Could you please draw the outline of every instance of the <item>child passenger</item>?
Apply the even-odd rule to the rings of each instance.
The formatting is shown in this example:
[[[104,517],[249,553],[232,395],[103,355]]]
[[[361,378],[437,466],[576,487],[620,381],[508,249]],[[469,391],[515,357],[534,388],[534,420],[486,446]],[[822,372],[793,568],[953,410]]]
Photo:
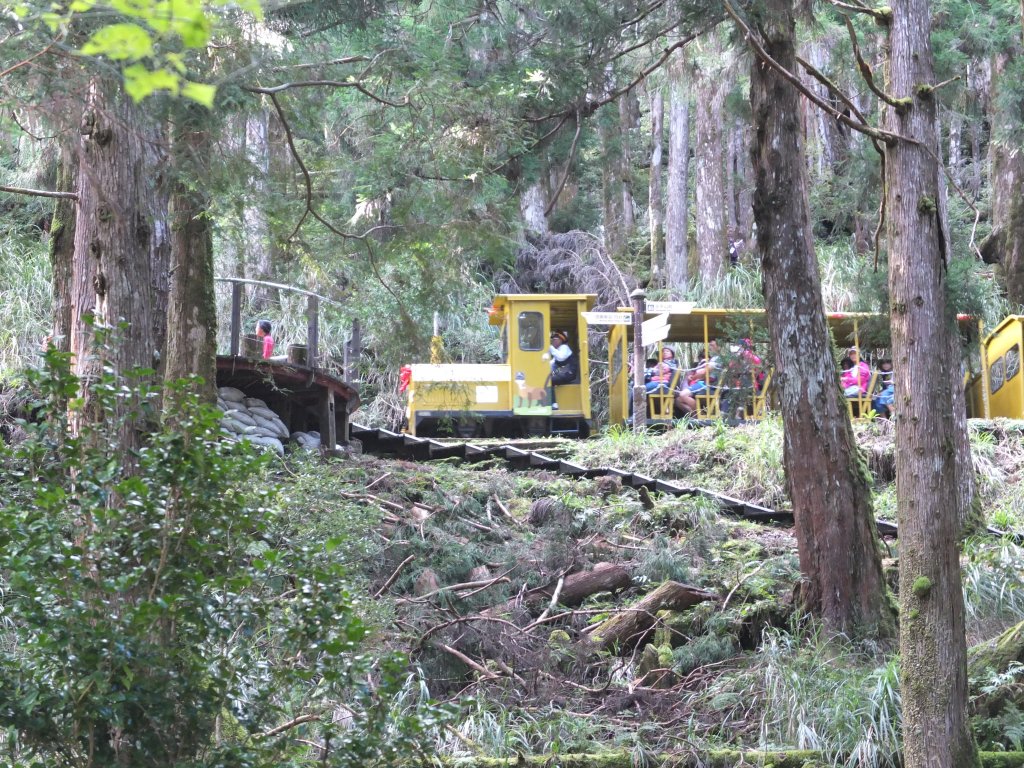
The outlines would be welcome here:
[[[847,369],[842,371],[840,379],[845,396],[849,398],[861,397],[865,395],[870,384],[871,374],[869,366],[860,359],[858,347],[850,347],[845,357],[853,364]]]

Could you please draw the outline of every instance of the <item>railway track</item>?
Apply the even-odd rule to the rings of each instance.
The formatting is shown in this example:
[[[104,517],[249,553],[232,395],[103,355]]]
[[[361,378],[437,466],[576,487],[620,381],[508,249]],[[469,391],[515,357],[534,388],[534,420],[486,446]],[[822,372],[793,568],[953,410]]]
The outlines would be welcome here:
[[[469,441],[446,441],[417,437],[380,428],[372,428],[352,423],[351,437],[360,440],[365,452],[394,455],[403,458],[425,461],[455,458],[470,464],[493,459],[503,460],[514,470],[541,469],[574,478],[587,479],[609,476],[619,477],[623,486],[680,497],[701,497],[715,502],[722,512],[754,522],[793,525],[793,511],[772,509],[710,490],[609,467],[589,467],[549,455],[529,447],[530,443],[518,445],[512,442],[497,444],[482,444]],[[877,521],[880,535],[893,537],[897,536],[897,525],[886,521]]]

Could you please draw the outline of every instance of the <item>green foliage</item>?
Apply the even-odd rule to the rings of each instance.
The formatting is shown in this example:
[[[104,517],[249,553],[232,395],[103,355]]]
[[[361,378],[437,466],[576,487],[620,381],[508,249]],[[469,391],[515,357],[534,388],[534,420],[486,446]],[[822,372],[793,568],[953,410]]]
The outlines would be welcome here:
[[[720,702],[723,718],[743,715],[760,719],[758,743],[767,750],[784,744],[802,749],[820,750],[832,764],[851,766],[890,766],[898,764],[900,749],[900,699],[896,660],[877,667],[875,660],[837,638],[827,639],[821,634],[797,635],[769,629],[765,634],[754,666],[716,681],[700,698]]]
[[[122,66],[125,90],[134,100],[139,101],[157,92],[165,92],[193,100],[209,108],[213,106],[216,87],[189,79],[183,51],[203,50],[209,42],[218,21],[215,9],[229,6],[240,9],[259,19],[261,10],[258,0],[215,0],[211,4],[198,0],[112,0],[108,3],[91,0],[72,0],[68,3],[37,7],[28,1],[18,3],[13,10],[26,24],[41,23],[54,35],[65,35],[69,28],[92,29],[78,51],[85,56],[104,57]],[[110,17],[125,20],[104,23]]]
[[[0,723],[16,736],[10,747],[25,762],[38,765],[279,766],[303,764],[305,749],[296,747],[296,734],[329,743],[327,764],[338,766],[387,765],[415,751],[418,736],[437,711],[428,707],[404,713],[395,709],[394,698],[406,683],[400,657],[374,658],[359,652],[367,631],[343,570],[315,560],[274,531],[273,491],[263,476],[263,463],[246,448],[219,439],[219,411],[188,400],[170,427],[151,432],[139,452],[125,457],[117,441],[122,418],[145,417],[156,393],[106,372],[89,390],[102,415],[95,423],[83,420],[80,383],[68,373],[68,357],[50,351],[45,372],[34,374],[30,381],[41,394],[27,440],[2,456],[0,480],[6,502],[0,511],[0,577],[3,581],[4,644],[9,650],[0,662]],[[124,415],[124,399],[140,402],[143,411]],[[337,712],[344,712],[349,727],[335,726]],[[302,714],[298,724],[273,730]],[[65,402],[78,429],[72,431]]]
[[[51,331],[51,320],[48,310],[51,302],[50,289],[50,266],[44,249],[36,242],[8,234],[0,236],[0,317],[4,317],[0,329],[0,382],[14,378],[20,370],[37,360],[43,341]]]

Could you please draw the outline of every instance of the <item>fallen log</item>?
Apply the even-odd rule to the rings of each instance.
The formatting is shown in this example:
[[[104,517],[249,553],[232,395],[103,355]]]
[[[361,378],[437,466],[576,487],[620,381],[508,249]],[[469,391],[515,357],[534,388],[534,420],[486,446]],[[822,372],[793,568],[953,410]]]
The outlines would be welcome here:
[[[596,564],[592,570],[575,572],[564,577],[560,595],[558,602],[567,607],[575,607],[592,595],[607,591],[614,592],[630,587],[634,584],[632,574],[622,565],[604,562]],[[542,602],[549,599],[553,596],[557,583],[528,591],[524,596],[524,602]]]
[[[621,652],[630,650],[638,645],[655,627],[658,611],[665,610],[682,611],[706,601],[720,599],[718,595],[706,590],[672,581],[666,581],[635,604],[619,611],[590,631],[590,641],[602,649],[618,648]]]
[[[551,601],[560,582],[561,588],[556,602],[567,607],[577,606],[590,596],[607,591],[619,591],[633,585],[633,577],[624,566],[606,562],[596,564],[592,570],[576,572],[562,577],[551,584],[524,592],[502,604],[494,606],[483,612],[487,617],[499,614],[521,613],[523,608],[531,608]]]

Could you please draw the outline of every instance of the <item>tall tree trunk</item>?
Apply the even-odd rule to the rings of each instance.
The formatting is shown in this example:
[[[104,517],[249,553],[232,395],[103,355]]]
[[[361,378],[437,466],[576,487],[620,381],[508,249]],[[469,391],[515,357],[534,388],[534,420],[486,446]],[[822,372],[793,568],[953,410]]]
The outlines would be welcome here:
[[[749,120],[741,118],[736,120],[734,130],[734,139],[737,146],[735,174],[735,208],[736,230],[734,234],[739,258],[743,259],[744,253],[754,250],[750,247],[753,231],[753,210],[752,206],[753,174],[750,161],[751,153]]]
[[[626,231],[623,201],[625,197],[623,180],[625,161],[622,143],[623,133],[620,127],[619,109],[610,105],[599,111],[598,115],[599,129],[604,160],[602,167],[602,191],[604,242],[605,250],[613,259],[622,256],[626,249]]]
[[[956,412],[953,388],[960,385],[959,369],[951,365],[953,322],[946,303],[947,254],[939,205],[940,188],[934,95],[927,88],[935,81],[929,37],[931,12],[929,0],[897,0],[892,5],[888,91],[900,104],[886,109],[885,128],[908,139],[886,146],[886,193],[891,322],[896,398],[895,446],[900,547],[901,685],[903,705],[904,763],[908,768],[964,768],[980,764],[967,719],[966,643],[958,539],[962,503],[956,487],[956,420],[965,416]]]
[[[191,389],[211,404],[215,401],[216,375],[216,322],[212,236],[212,221],[209,210],[209,200],[199,180],[210,163],[212,143],[208,127],[210,116],[204,108],[190,105],[181,108],[185,113],[176,131],[173,149],[177,177],[171,198],[173,275],[167,319],[168,333],[167,340],[166,381],[171,382],[194,375],[202,378]],[[175,414],[175,397],[169,395],[164,414]]]
[[[158,377],[162,377],[166,358],[167,316],[171,277],[171,236],[169,218],[170,185],[167,170],[168,157],[166,131],[164,126],[151,121],[147,125],[149,136],[145,143],[146,163],[151,170],[152,184],[151,193],[148,198],[151,204],[150,217],[152,224],[152,236],[150,246],[151,274],[153,278],[152,295],[153,299],[152,312],[153,325],[152,332],[153,344],[157,354],[156,368]]]
[[[635,96],[631,91],[618,98],[621,157],[621,164],[619,170],[621,182],[623,235],[626,241],[635,234],[636,224],[635,200],[633,193],[633,180],[631,150],[631,138],[632,130],[639,122],[639,105]]]
[[[1024,148],[1008,134],[1021,128],[1010,123],[1007,116],[997,112],[992,116],[993,138],[990,147],[990,180],[992,195],[993,232],[982,248],[987,261],[997,262],[1007,297],[1012,305],[1024,307],[1024,195],[1020,194],[1024,181]],[[995,88],[1001,90],[1012,86],[1005,82],[1005,69],[1011,58],[1004,55],[997,58],[994,75]],[[993,106],[1000,100],[993,98]]]
[[[548,229],[545,213],[546,207],[546,199],[544,191],[544,186],[540,181],[527,187],[520,196],[520,209],[525,230],[529,233],[535,235],[542,235],[547,233]]]
[[[102,353],[104,360],[121,376],[136,368],[150,368],[154,361],[151,252],[152,226],[149,216],[152,209],[141,129],[145,121],[138,107],[120,92],[117,82],[95,79],[90,86],[89,103],[83,120],[72,288],[72,311],[70,349],[74,356],[74,369],[86,387],[99,378],[102,362],[94,352],[94,333],[85,316],[92,313],[97,327],[110,331],[109,346]],[[122,446],[126,455],[140,444],[140,433],[132,423],[122,429]],[[86,404],[85,418],[96,416]]]
[[[798,91],[774,70],[755,58],[752,63],[750,97],[755,129],[753,160],[756,177],[753,205],[757,229],[757,243],[762,262],[764,296],[784,422],[784,462],[794,514],[802,577],[801,601],[832,630],[863,636],[889,636],[896,629],[887,597],[873,515],[869,477],[861,467],[856,442],[840,388],[823,307],[820,280],[810,230],[802,107]],[[790,71],[796,71],[795,26],[791,0],[768,0],[760,29],[768,55]]]
[[[246,276],[254,280],[272,281],[274,272],[272,259],[270,226],[265,211],[267,196],[270,157],[269,134],[269,115],[266,109],[261,108],[247,118],[245,124],[245,150],[250,169],[249,187],[247,201],[243,211],[243,223],[248,252],[246,263]],[[279,306],[280,299],[278,290],[262,286],[255,286],[251,293],[252,308],[258,313],[267,313]]]
[[[54,318],[52,334],[52,342],[57,349],[64,352],[69,351],[72,319],[72,284],[76,215],[76,201],[68,199],[57,199],[50,229],[49,250],[52,274],[52,289],[54,305]],[[62,146],[58,165],[56,189],[63,192],[77,192],[78,162],[74,152],[68,146]]]
[[[724,114],[724,101],[728,88],[723,81],[723,69],[710,65],[697,73],[696,146],[696,241],[699,278],[705,286],[713,285],[726,273],[728,247],[726,227],[727,203],[725,188],[725,155],[723,126]]]
[[[651,154],[649,180],[649,202],[648,207],[651,250],[651,284],[656,287],[663,287],[666,282],[663,240],[664,212],[662,196],[663,130],[664,116],[664,103],[662,89],[658,86],[651,95]]]
[[[690,95],[685,83],[685,69],[681,57],[677,57],[669,66],[670,91],[669,124],[669,150],[667,180],[666,226],[665,240],[668,286],[677,296],[684,290],[688,279],[688,185],[690,144],[689,137],[690,128],[689,111]]]

